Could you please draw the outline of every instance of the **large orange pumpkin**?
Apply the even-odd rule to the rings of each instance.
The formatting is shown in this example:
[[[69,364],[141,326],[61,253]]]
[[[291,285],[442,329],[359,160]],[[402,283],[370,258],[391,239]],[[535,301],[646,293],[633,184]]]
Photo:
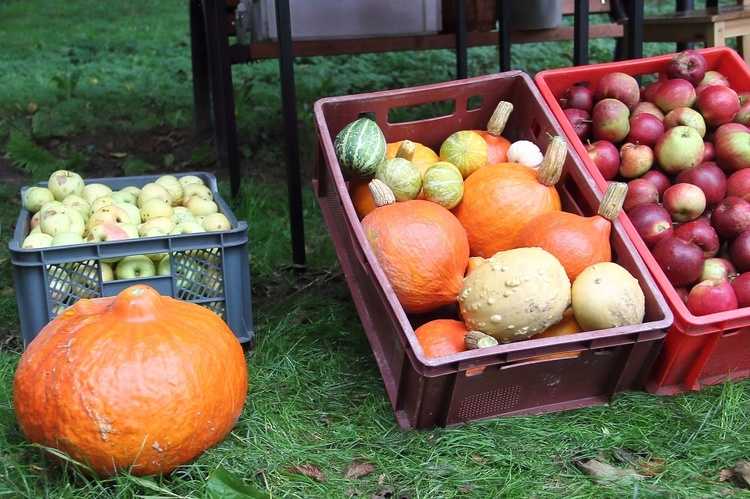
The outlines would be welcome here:
[[[244,406],[248,386],[246,362],[242,347],[230,329],[218,315],[199,305],[161,296],[150,286],[136,285],[126,289],[115,297],[80,300],[49,323],[29,345],[22,356],[14,379],[14,409],[23,433],[30,442],[62,451],[74,460],[85,464],[84,472],[105,476],[127,471],[135,475],[168,473],[224,439],[234,426]]]
[[[410,313],[425,313],[445,305],[456,303],[458,294],[469,258],[469,246],[466,233],[461,225],[451,212],[436,203],[417,199],[380,206],[368,214],[361,222],[366,236],[374,253],[405,312]]]

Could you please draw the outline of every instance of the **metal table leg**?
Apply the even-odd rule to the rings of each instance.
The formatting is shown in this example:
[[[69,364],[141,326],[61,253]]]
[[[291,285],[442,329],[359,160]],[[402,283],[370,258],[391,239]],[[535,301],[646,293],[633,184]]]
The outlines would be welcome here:
[[[190,25],[192,73],[193,85],[194,115],[194,126],[197,131],[202,132],[209,130],[211,126],[210,99],[209,67],[206,35],[205,18],[200,0],[191,0],[189,5]]]

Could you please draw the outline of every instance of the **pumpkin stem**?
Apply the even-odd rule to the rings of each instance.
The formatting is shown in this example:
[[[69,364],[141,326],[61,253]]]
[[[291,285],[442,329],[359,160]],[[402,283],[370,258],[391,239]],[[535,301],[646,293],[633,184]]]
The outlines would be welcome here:
[[[471,350],[499,345],[498,341],[494,337],[477,330],[471,330],[465,335],[464,340],[467,349]]]
[[[500,101],[496,107],[492,115],[489,120],[486,129],[489,134],[495,136],[501,136],[507,123],[508,119],[514,108],[513,103],[506,101]]]
[[[539,182],[547,186],[553,186],[558,182],[562,174],[563,167],[567,156],[567,144],[565,138],[561,136],[551,136],[548,146],[538,170],[537,175]]]
[[[610,221],[614,220],[618,215],[622,208],[628,189],[627,183],[621,182],[613,182],[608,187],[603,197],[598,210],[598,214]]]
[[[378,179],[373,179],[367,184],[371,194],[375,205],[378,207],[395,203],[396,201],[395,195],[390,187],[382,181]]]
[[[160,310],[163,306],[161,295],[154,288],[141,284],[129,287],[116,296],[111,305],[113,311],[125,322],[138,322],[151,321],[160,315]]]
[[[397,151],[395,156],[401,158],[412,161],[416,150],[416,145],[410,139],[404,139],[401,143]]]

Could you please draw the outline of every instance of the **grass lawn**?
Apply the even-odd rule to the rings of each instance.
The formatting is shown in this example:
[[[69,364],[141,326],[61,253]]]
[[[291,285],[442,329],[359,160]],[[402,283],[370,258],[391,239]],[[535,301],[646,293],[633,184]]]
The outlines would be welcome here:
[[[750,461],[750,380],[728,383],[674,396],[656,396],[641,391],[622,394],[609,404],[551,414],[493,419],[455,427],[411,431],[400,429],[310,184],[314,139],[311,107],[317,98],[446,81],[455,75],[455,59],[451,51],[305,58],[295,63],[308,268],[304,274],[290,270],[289,227],[286,202],[283,129],[277,61],[263,61],[233,68],[244,181],[239,196],[231,200],[225,172],[217,168],[213,141],[192,132],[193,110],[187,0],[124,0],[114,3],[80,0],[51,4],[35,0],[4,0],[0,10],[0,214],[0,497],[57,498],[131,497],[448,498],[687,498],[750,497],[750,476],[733,472],[736,464]],[[202,170],[214,171],[222,180],[220,190],[238,218],[249,221],[255,348],[247,352],[250,390],[243,413],[228,438],[169,476],[138,478],[127,475],[93,481],[64,463],[61,467],[25,441],[13,412],[12,379],[22,351],[13,275],[8,246],[20,207],[18,189],[59,167],[113,175]],[[533,74],[542,69],[572,65],[571,43],[513,46],[513,67]],[[473,76],[497,72],[497,53],[493,47],[470,48],[469,74]],[[591,62],[610,60],[614,43],[606,40],[591,42]],[[647,44],[645,55],[671,52],[672,45]],[[672,1],[647,2],[653,11],[667,8]]]

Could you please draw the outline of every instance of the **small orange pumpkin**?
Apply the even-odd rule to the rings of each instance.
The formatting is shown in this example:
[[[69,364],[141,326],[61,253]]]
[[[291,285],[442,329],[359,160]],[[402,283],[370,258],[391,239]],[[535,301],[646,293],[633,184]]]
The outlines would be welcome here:
[[[464,193],[461,203],[452,210],[467,232],[472,256],[480,256],[488,258],[498,252],[518,247],[518,239],[521,231],[528,221],[540,213],[561,210],[561,199],[554,185],[560,178],[567,149],[564,141],[553,140],[548,147],[543,163],[538,170],[516,163],[500,163],[486,166],[476,171],[464,181]]]
[[[544,331],[530,338],[531,340],[535,339],[555,337],[565,336],[582,332],[583,330],[576,320],[572,308],[568,308],[564,313],[562,319],[555,325],[551,326]],[[539,356],[534,358],[534,360],[543,360],[561,358],[576,357],[582,350],[576,350],[574,351],[564,352],[553,354]]]
[[[162,296],[148,285],[134,285],[114,297],[81,300],[51,321],[28,346],[21,357],[14,379],[14,409],[23,433],[30,442],[59,450],[86,466],[83,471],[105,476],[126,470],[135,475],[166,474],[223,440],[235,425],[244,405],[248,387],[246,362],[242,347],[228,326],[218,315],[199,305]]]
[[[436,203],[418,199],[398,202],[380,206],[368,214],[361,222],[366,237],[398,299],[406,313],[424,313],[446,305],[456,303],[458,294],[469,259],[469,246],[466,233],[460,223],[450,211]]]
[[[359,219],[363,219],[367,214],[376,208],[376,205],[374,201],[368,185],[372,178],[356,178],[349,181],[348,191],[351,199]]]
[[[429,147],[417,142],[413,142],[414,146],[413,156],[410,158],[407,157],[413,164],[419,168],[423,175],[427,168],[440,160],[440,159],[437,153]],[[386,159],[391,159],[399,155],[399,151],[404,141],[402,140],[396,142],[388,143],[386,153]]]
[[[416,337],[426,356],[432,358],[459,353],[467,350],[464,338],[468,332],[466,325],[463,321],[452,319],[434,319],[418,327],[414,332]]]

